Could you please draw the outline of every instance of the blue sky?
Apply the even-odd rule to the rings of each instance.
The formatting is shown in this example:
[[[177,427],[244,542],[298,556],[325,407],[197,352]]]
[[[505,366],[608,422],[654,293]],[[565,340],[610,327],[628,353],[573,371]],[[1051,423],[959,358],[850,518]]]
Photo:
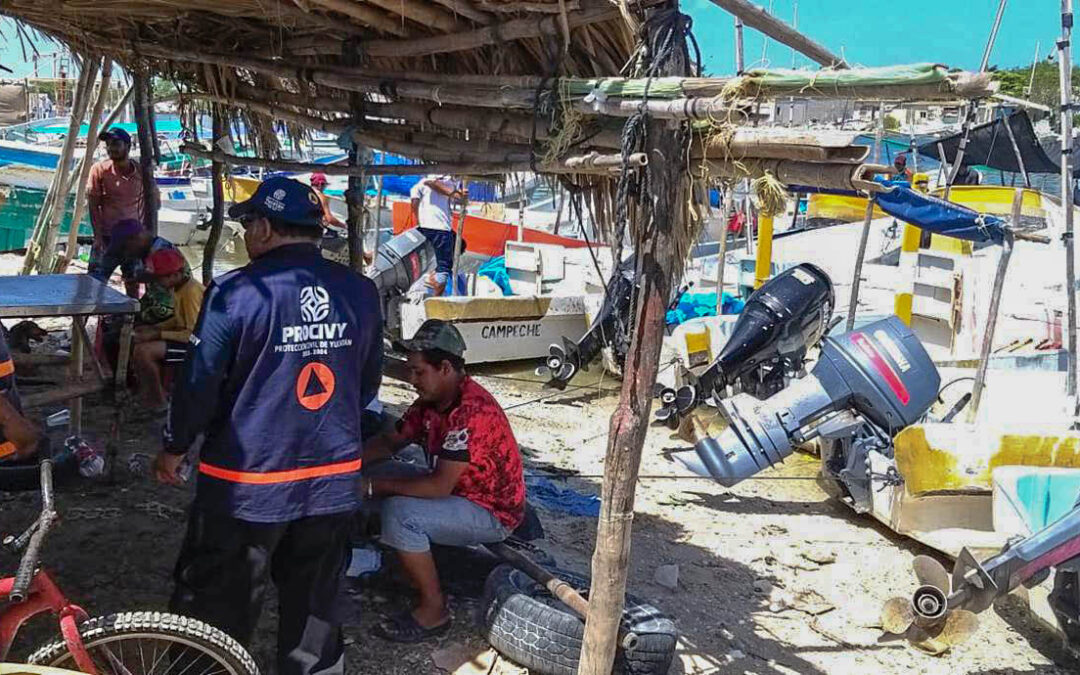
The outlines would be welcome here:
[[[841,53],[853,64],[872,66],[931,61],[971,70],[978,68],[998,4],[998,0],[777,0],[772,0],[773,14],[787,22],[792,23],[793,5],[798,2],[798,29],[836,53]],[[1052,0],[1010,0],[989,64],[1004,67],[1030,63],[1038,40],[1043,58],[1054,48],[1054,41],[1060,32],[1059,2]],[[693,17],[695,34],[700,44],[707,72],[714,75],[734,73],[734,33],[732,16],[707,0],[682,0],[683,9]],[[746,28],[744,49],[747,66],[761,64],[763,35]],[[791,50],[770,40],[767,51],[768,64],[775,67],[792,67]],[[771,0],[754,0],[767,9]],[[799,57],[796,64],[808,65],[807,59]]]
[[[794,3],[798,3],[798,26],[802,31],[838,54],[842,52],[851,63],[871,66],[931,61],[972,70],[977,69],[999,0],[755,0],[767,9],[772,2],[773,14],[791,23]],[[1030,63],[1037,40],[1043,57],[1054,48],[1054,41],[1059,32],[1059,2],[1052,0],[1010,0],[990,63],[1004,67]],[[716,76],[734,72],[733,18],[707,0],[682,0],[683,9],[694,18],[694,32],[700,44],[707,72]],[[18,39],[10,19],[0,19],[0,30],[5,38],[0,46],[0,62],[21,77],[32,73],[31,65],[23,61]],[[747,66],[760,65],[764,38],[749,28],[745,32]],[[769,66],[791,67],[791,50],[770,40],[766,54]],[[797,65],[809,65],[806,59],[798,56]]]

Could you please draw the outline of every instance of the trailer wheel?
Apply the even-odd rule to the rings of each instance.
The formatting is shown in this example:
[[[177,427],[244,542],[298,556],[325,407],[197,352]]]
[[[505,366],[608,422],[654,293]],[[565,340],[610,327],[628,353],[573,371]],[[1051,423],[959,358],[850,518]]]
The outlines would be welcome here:
[[[540,675],[574,675],[577,670],[585,622],[549,593],[546,588],[510,565],[500,565],[489,575],[480,604],[480,623],[485,637],[499,653]],[[633,638],[618,646],[613,672],[626,675],[659,675],[668,673],[675,651],[678,635],[673,621],[656,608],[628,594],[622,621],[622,629]],[[588,591],[589,579],[553,568],[552,573],[582,591]]]

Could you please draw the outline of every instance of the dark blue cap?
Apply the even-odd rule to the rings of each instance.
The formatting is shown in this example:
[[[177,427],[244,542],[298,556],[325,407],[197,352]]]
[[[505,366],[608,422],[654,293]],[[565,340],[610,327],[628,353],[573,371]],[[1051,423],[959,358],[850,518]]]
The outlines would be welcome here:
[[[312,188],[296,180],[282,177],[273,177],[262,182],[250,199],[229,207],[228,215],[232,218],[240,218],[246,215],[255,214],[290,224],[300,226],[323,227],[323,210],[318,196]]]
[[[99,140],[103,141],[118,140],[131,145],[131,137],[129,133],[123,129],[118,127],[113,127],[104,131],[99,134]]]

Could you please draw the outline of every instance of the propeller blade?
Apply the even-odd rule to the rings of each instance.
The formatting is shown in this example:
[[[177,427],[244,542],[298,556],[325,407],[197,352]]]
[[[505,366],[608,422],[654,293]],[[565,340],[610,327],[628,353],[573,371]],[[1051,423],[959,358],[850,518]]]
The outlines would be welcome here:
[[[942,654],[948,650],[950,645],[940,639],[938,635],[933,635],[928,631],[914,624],[907,633],[907,637],[911,645],[920,650],[932,655],[938,655]]]
[[[894,634],[905,634],[914,622],[915,615],[911,605],[910,599],[902,597],[892,597],[884,603],[881,613],[881,625],[885,631]]]
[[[694,387],[686,385],[678,389],[675,394],[674,404],[680,413],[684,414],[693,409],[697,399],[697,393]]]
[[[550,369],[546,366],[538,366],[534,371],[535,375],[539,377],[548,377],[552,374]]]
[[[942,641],[951,646],[959,645],[971,638],[978,629],[979,621],[976,614],[967,610],[960,609],[949,612],[943,628],[937,639]]]
[[[926,555],[920,555],[914,559],[913,564],[914,571],[920,585],[927,585],[935,587],[941,591],[947,596],[951,587],[949,574],[941,563],[936,559]]]

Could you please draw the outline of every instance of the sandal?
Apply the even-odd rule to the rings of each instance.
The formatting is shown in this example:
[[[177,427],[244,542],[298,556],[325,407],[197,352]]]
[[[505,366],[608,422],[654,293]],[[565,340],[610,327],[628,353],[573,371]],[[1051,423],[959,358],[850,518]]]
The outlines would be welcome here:
[[[443,623],[435,627],[425,628],[418,623],[410,611],[406,611],[390,617],[375,626],[372,631],[376,636],[389,641],[400,643],[418,643],[433,638],[440,637],[449,631],[451,624],[450,617]]]

